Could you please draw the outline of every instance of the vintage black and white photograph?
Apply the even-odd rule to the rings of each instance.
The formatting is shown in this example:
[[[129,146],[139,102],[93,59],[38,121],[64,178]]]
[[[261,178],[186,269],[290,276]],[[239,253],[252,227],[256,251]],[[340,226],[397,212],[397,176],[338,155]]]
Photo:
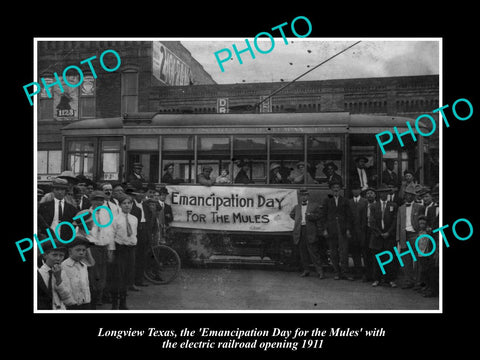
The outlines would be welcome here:
[[[438,231],[441,214],[441,125],[440,115],[442,83],[442,38],[311,38],[299,18],[297,31],[261,33],[256,38],[35,38],[35,80],[25,88],[25,104],[34,103],[35,129],[35,230],[42,249],[34,244],[34,312],[270,312],[442,312],[442,254]]]

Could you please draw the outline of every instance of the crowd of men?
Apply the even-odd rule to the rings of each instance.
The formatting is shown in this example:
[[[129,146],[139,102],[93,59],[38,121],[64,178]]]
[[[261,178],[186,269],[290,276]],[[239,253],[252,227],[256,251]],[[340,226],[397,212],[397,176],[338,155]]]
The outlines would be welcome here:
[[[82,175],[75,176],[71,171],[65,171],[51,182],[52,191],[46,194],[38,188],[38,216],[37,237],[42,240],[50,238],[50,241],[42,241],[42,254],[38,262],[37,304],[39,309],[91,310],[110,302],[112,310],[128,310],[127,301],[127,291],[140,291],[140,287],[149,286],[144,280],[144,269],[148,249],[152,243],[165,241],[165,230],[173,219],[172,209],[165,201],[168,191],[164,186],[144,186],[140,181],[132,184],[106,183],[97,184]],[[69,222],[74,226],[75,232],[68,226],[59,227],[58,233],[63,243],[53,236],[55,229],[63,222]]]
[[[334,279],[362,280],[370,283],[375,287],[381,285],[396,287],[398,281],[402,288],[417,290],[422,296],[429,297],[438,296],[438,246],[433,254],[433,244],[421,234],[430,234],[438,244],[438,233],[431,232],[439,226],[439,191],[438,184],[432,188],[417,183],[413,172],[406,170],[401,180],[393,170],[389,161],[382,177],[383,182],[375,187],[371,185],[376,183],[372,176],[368,176],[363,165],[368,159],[361,157],[356,159],[357,167],[351,176],[351,197],[347,198],[341,195],[342,181],[338,176],[329,181],[330,193],[321,204],[309,200],[309,193],[306,188],[300,190],[301,201],[293,210],[290,215],[295,221],[293,240],[297,245],[303,270],[301,277],[310,275],[310,265],[313,264],[320,279],[325,278],[325,268],[329,266],[333,267]],[[375,255],[386,250],[392,251],[395,246],[400,254],[408,250],[407,241],[413,248],[418,237],[422,238],[418,243],[418,262],[407,256],[403,257],[404,266],[394,261],[389,263],[382,272]],[[351,255],[353,266],[348,261]]]
[[[147,251],[152,242],[160,241],[164,230],[173,219],[172,209],[165,201],[169,191],[160,184],[144,185],[139,164],[127,183],[95,183],[81,174],[76,176],[70,171],[65,171],[52,181],[52,191],[46,194],[38,188],[38,239],[52,239],[42,242],[43,253],[39,261],[37,295],[39,309],[94,309],[110,302],[112,309],[128,309],[126,302],[127,291],[140,291],[140,287],[148,286],[144,281],[144,269]],[[438,185],[432,188],[415,183],[415,173],[407,170],[401,179],[394,171],[391,162],[387,161],[381,184],[365,169],[368,158],[358,157],[355,161],[356,167],[351,174],[351,197],[342,196],[343,180],[333,162],[325,165],[325,172],[331,193],[320,204],[310,200],[309,191],[305,188],[300,190],[301,202],[295,206],[290,215],[294,219],[293,242],[297,247],[302,269],[301,277],[309,276],[312,263],[319,278],[326,278],[325,269],[332,268],[334,279],[361,279],[375,287],[381,285],[396,287],[399,280],[403,289],[414,289],[426,297],[438,296],[438,250],[431,256],[419,256],[419,261],[414,263],[411,257],[403,257],[404,266],[400,267],[395,261],[390,262],[382,273],[375,257],[377,253],[397,247],[400,253],[407,251],[407,241],[412,245],[421,234],[430,234],[438,242],[437,234],[432,234],[432,229],[438,228]],[[63,240],[74,239],[66,245],[55,240],[52,233],[63,222],[69,222],[77,228],[74,234],[69,226],[62,226],[58,234]],[[163,180],[168,184],[180,182],[173,178],[172,164],[166,164]],[[212,185],[217,182],[209,177],[210,167],[204,167],[204,178],[197,176],[199,184]],[[432,245],[429,241],[418,242],[423,255],[431,252]],[[248,177],[246,164],[239,162],[241,176]],[[276,164],[272,164],[272,179],[279,179]],[[111,226],[102,227],[96,224],[105,224],[112,220],[110,214],[114,214]],[[302,168],[297,176],[303,178],[307,172]],[[219,175],[226,177],[228,172]]]

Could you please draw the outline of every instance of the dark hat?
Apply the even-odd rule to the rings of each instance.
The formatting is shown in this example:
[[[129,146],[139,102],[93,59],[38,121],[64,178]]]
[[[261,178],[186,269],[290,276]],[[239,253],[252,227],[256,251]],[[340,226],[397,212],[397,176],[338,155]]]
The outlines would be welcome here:
[[[331,161],[324,164],[325,169],[326,168],[329,167],[333,167],[333,168],[335,171],[338,170],[338,166],[333,162]]]
[[[421,196],[422,196],[428,193],[431,193],[432,191],[429,186],[424,186],[418,191],[418,195]]]
[[[136,195],[139,194],[135,191],[137,190],[133,185],[129,184],[125,187],[125,193],[131,195]]]
[[[46,254],[52,251],[58,250],[63,252],[66,253],[67,251],[65,244],[58,242],[60,241],[54,240],[49,240],[51,241],[41,243],[41,244],[42,245],[38,244],[39,253],[44,254]],[[47,234],[39,234],[38,237],[39,242],[47,238]],[[41,253],[41,250],[43,250],[43,253]]]
[[[76,176],[78,183],[84,183],[88,186],[89,185],[93,185],[95,184],[92,180],[88,178],[84,175],[82,174],[80,174]]]
[[[59,177],[52,179],[52,187],[55,188],[61,188],[66,189],[70,186],[69,185],[67,180],[63,178],[57,178]]]
[[[248,165],[248,160],[244,159],[243,160],[241,159],[232,158],[231,161],[234,162],[237,166],[238,167],[240,168],[246,165]]]
[[[299,193],[302,195],[308,195],[309,193],[308,189],[306,188],[301,188],[300,190],[299,188]]]
[[[210,165],[206,165],[202,167],[202,171],[208,170],[212,171],[213,169]]]
[[[163,170],[166,171],[170,166],[174,166],[174,163],[172,162],[168,162],[170,163],[165,164]]]
[[[414,172],[408,169],[407,168],[404,172],[404,176],[405,175],[408,173],[410,173],[413,177],[415,175]]]
[[[162,186],[159,190],[159,194],[161,195],[162,194],[166,194],[168,195],[169,193],[167,188]]]
[[[156,188],[155,184],[153,183],[148,183],[146,187],[148,190],[155,190]]]
[[[134,162],[132,167],[135,168],[135,167],[139,167],[143,168],[143,164],[139,162]]]
[[[72,248],[79,245],[83,245],[87,247],[93,246],[95,244],[91,242],[85,237],[83,235],[77,234],[73,240],[65,246],[68,248]]]
[[[79,180],[72,171],[68,170],[66,170],[56,177],[59,178],[64,179],[68,181],[69,183],[76,184],[80,181]]]
[[[371,191],[375,193],[376,195],[377,191],[376,189],[372,187],[368,187],[368,188],[364,190],[365,195],[368,191]]]
[[[428,219],[425,215],[421,215],[418,217],[418,221],[422,220],[427,221],[428,221]]]
[[[105,196],[104,192],[97,190],[94,191],[93,190],[89,197],[89,200],[94,200],[92,199],[100,198],[104,200],[105,200],[106,196]]]
[[[296,166],[297,168],[301,165],[305,166],[305,162],[301,161],[297,163]]]
[[[333,179],[333,180],[329,182],[329,188],[330,188],[334,185],[339,185],[342,189],[342,183],[339,181],[335,179]]]
[[[369,161],[367,157],[363,155],[359,156],[355,158],[355,162],[357,162],[362,159],[367,163],[369,162],[367,161]]]
[[[380,192],[390,192],[391,190],[391,188],[387,185],[383,183],[377,188],[377,190],[375,191]]]

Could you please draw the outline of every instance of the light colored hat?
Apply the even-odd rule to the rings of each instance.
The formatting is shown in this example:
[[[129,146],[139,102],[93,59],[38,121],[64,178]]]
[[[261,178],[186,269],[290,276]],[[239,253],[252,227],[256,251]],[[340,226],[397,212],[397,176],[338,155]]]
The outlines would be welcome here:
[[[60,178],[56,177],[58,178],[54,178],[52,182],[52,187],[55,188],[62,188],[67,189],[69,186],[68,182],[66,179]]]
[[[407,185],[404,191],[405,193],[409,193],[415,195],[417,195],[417,193],[415,185],[411,184]]]
[[[282,167],[281,166],[281,165],[277,163],[272,163],[270,166],[270,171],[274,170],[274,169]]]

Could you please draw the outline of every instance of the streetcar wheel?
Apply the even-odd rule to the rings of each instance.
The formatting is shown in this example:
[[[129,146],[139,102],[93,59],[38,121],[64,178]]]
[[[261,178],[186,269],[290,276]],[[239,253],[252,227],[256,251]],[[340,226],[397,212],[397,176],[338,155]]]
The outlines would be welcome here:
[[[146,263],[144,275],[145,275],[146,279],[155,284],[167,284],[174,280],[177,276],[181,267],[181,261],[179,256],[175,250],[165,245],[157,245],[148,250],[146,258]]]

